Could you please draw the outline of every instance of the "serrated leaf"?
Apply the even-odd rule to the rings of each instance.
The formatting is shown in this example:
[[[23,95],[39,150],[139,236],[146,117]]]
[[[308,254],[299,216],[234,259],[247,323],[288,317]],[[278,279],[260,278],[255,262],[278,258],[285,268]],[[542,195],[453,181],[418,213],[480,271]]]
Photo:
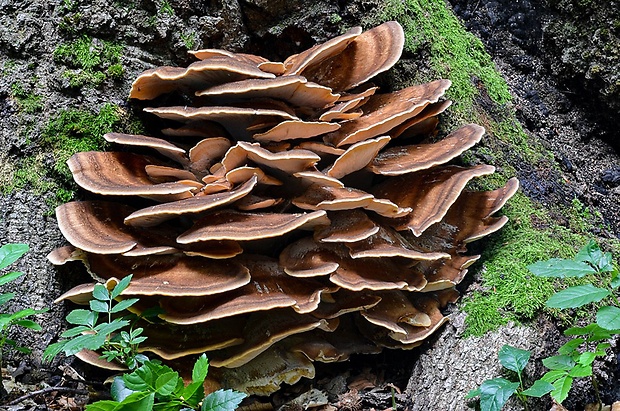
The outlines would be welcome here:
[[[553,384],[555,389],[550,393],[551,397],[561,404],[567,397],[572,385],[573,378],[567,375],[557,380]]]
[[[499,351],[498,355],[501,365],[510,370],[518,373],[520,375],[530,358],[531,353],[529,351],[520,349],[509,345],[503,345]]]
[[[130,298],[132,299],[123,300],[114,305],[111,311],[109,312],[113,313],[117,313],[127,309],[128,308],[140,300],[137,298]]]
[[[36,310],[29,308],[28,308],[16,312],[10,315],[9,319],[10,321],[14,321],[30,316],[46,312],[48,310]]]
[[[575,365],[575,361],[570,356],[566,355],[558,355],[556,356],[549,357],[542,360],[544,366],[551,370],[568,370],[572,369]]]
[[[599,301],[608,296],[611,293],[606,289],[596,287],[591,284],[587,284],[583,285],[570,287],[554,294],[547,300],[546,305],[551,308],[567,309],[568,308],[576,308],[590,303]]]
[[[561,370],[553,370],[544,374],[540,379],[541,380],[549,382],[553,384],[556,381],[561,378],[568,375],[567,371]]]
[[[17,243],[15,244],[6,244],[0,247],[0,270],[5,268],[13,263],[22,256],[29,250],[29,246],[26,244],[21,244]]]
[[[103,323],[96,326],[95,330],[104,335],[109,335],[129,325],[129,321],[125,320],[116,319],[109,323]]]
[[[608,272],[613,270],[612,259],[611,253],[607,252],[603,253],[597,243],[593,240],[589,240],[589,242],[581,249],[579,251],[575,257],[575,261],[581,261],[590,263],[592,266],[597,267],[600,272]]]
[[[103,313],[107,313],[109,309],[109,306],[107,302],[98,300],[90,300],[89,303],[90,309],[95,312]]]
[[[154,392],[154,386],[155,378],[151,369],[147,365],[143,365],[135,370],[131,373],[123,375],[122,377],[126,387],[129,389],[137,392],[150,390]]]
[[[552,384],[546,381],[540,380],[536,380],[533,385],[529,388],[523,391],[522,394],[527,395],[525,396],[535,397],[539,398],[551,392],[555,388]]]
[[[179,376],[177,372],[167,372],[157,377],[155,383],[155,387],[156,393],[163,397],[168,396],[172,394],[176,387],[179,379]]]
[[[200,402],[204,397],[204,389],[203,382],[199,381],[191,383],[184,388],[181,395],[185,400],[188,404],[195,408]]]
[[[101,284],[95,284],[93,291],[93,297],[98,300],[103,301],[110,301],[110,294],[108,290],[105,285]]]
[[[94,351],[100,348],[105,343],[105,339],[100,336],[92,334],[84,334],[86,335],[81,335],[69,340],[64,344],[63,349],[66,355],[74,355],[80,351],[84,349],[88,349]]]
[[[560,278],[575,277],[579,278],[589,274],[593,274],[597,271],[585,262],[555,258],[544,261],[539,261],[526,267],[535,275],[541,277],[547,277]]]
[[[193,409],[187,408],[181,408],[184,405],[182,401],[176,400],[170,400],[172,401],[168,401],[161,403],[159,403],[155,404],[152,411],[180,411],[185,410],[194,411]]]
[[[592,364],[597,355],[593,352],[583,352],[577,359],[577,363],[583,366],[588,366]]]
[[[132,275],[128,275],[119,281],[119,282],[110,293],[112,299],[116,298],[128,287],[132,277]]]
[[[608,330],[613,330],[620,329],[620,308],[611,306],[606,306],[600,308],[596,315],[596,322],[601,328]]]
[[[16,279],[22,276],[24,274],[21,272],[10,272],[0,276],[0,286],[15,280]]]
[[[61,352],[62,352],[66,341],[59,341],[48,346],[44,351],[42,357],[44,362],[50,362]]]
[[[585,342],[585,339],[581,338],[576,338],[571,340],[570,340],[558,349],[558,353],[561,355],[572,355],[576,350],[579,346]]]
[[[592,374],[592,366],[590,365],[584,365],[578,364],[576,365],[570,371],[569,369],[568,375],[571,377],[575,378],[591,376]]]
[[[71,338],[82,334],[86,331],[92,330],[89,327],[85,326],[78,326],[67,330],[61,334],[61,337],[66,338]]]
[[[193,368],[192,373],[192,382],[203,382],[206,378],[208,371],[209,363],[206,354],[202,354],[196,361]]]
[[[95,326],[99,314],[93,312],[89,310],[82,309],[78,309],[70,312],[66,317],[67,322],[71,324],[78,325],[83,325],[91,327]]]
[[[206,396],[201,407],[201,411],[234,411],[246,396],[246,394],[230,390],[222,390],[220,389]]]
[[[130,395],[136,391],[131,390],[127,388],[122,377],[117,375],[113,380],[110,390],[111,395],[113,399],[120,402]]]
[[[155,393],[143,392],[136,392],[126,397],[121,403],[123,408],[119,408],[118,411],[144,411],[153,409],[154,402],[155,398]]]
[[[86,405],[85,410],[88,411],[114,411],[118,410],[119,402],[110,400],[101,400],[103,401],[98,401],[94,403]]]

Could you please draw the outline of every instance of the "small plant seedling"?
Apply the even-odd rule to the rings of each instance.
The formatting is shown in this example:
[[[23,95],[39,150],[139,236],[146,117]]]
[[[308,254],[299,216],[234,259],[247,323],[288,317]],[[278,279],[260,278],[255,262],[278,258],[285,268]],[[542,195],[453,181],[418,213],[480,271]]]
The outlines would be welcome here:
[[[245,394],[229,390],[219,390],[210,394],[205,397],[204,384],[208,369],[208,361],[205,354],[202,354],[195,363],[192,373],[192,382],[186,385],[178,373],[169,367],[156,360],[149,360],[132,372],[115,378],[112,385],[111,392],[113,400],[101,401],[86,406],[86,411],[123,411],[156,409],[161,410],[190,410],[211,411],[234,411],[245,396]]]
[[[500,364],[506,369],[516,373],[518,381],[513,381],[502,377],[486,380],[478,388],[469,392],[466,398],[480,397],[480,407],[482,411],[499,411],[513,394],[517,396],[527,410],[527,397],[542,397],[550,392],[555,388],[548,382],[540,380],[535,381],[533,385],[526,389],[523,380],[523,372],[529,360],[531,355],[530,351],[524,350],[508,345],[503,345],[498,354]]]
[[[36,331],[40,331],[42,328],[39,324],[27,318],[47,311],[47,309],[37,310],[31,308],[27,308],[11,314],[9,313],[0,313],[0,368],[2,365],[2,356],[4,349],[7,345],[20,352],[27,354],[31,352],[29,348],[20,346],[17,342],[9,338],[9,332],[13,326],[18,326]],[[5,244],[0,249],[0,271],[12,264],[25,254],[29,249],[28,245],[24,244]],[[0,276],[0,286],[15,280],[24,274],[20,272],[10,272]],[[14,292],[0,294],[0,305],[4,304],[16,297]]]
[[[148,338],[142,335],[143,328],[134,328],[135,320],[140,318],[134,315],[120,316],[121,313],[136,303],[138,299],[132,298],[116,301],[124,290],[129,286],[132,276],[128,275],[110,289],[101,283],[94,286],[88,309],[79,309],[71,311],[66,318],[69,323],[76,326],[60,335],[65,339],[49,346],[44,353],[44,359],[50,361],[62,351],[67,355],[73,355],[84,349],[102,352],[101,358],[110,362],[114,361],[128,367],[132,372],[114,378],[111,389],[112,400],[99,401],[86,406],[86,411],[137,411],[141,410],[184,411],[198,410],[203,411],[234,411],[246,394],[230,390],[219,390],[205,396],[204,385],[208,369],[208,360],[204,354],[197,359],[192,372],[192,381],[186,386],[181,376],[170,367],[139,353],[139,345]],[[141,316],[146,317],[160,313],[160,310],[148,310]]]
[[[616,297],[614,306],[603,306],[598,309],[595,322],[583,327],[570,327],[563,334],[575,337],[560,348],[557,355],[544,359],[543,364],[550,370],[541,379],[555,386],[550,396],[560,404],[567,398],[574,379],[582,377],[591,377],[598,398],[598,384],[593,374],[592,365],[596,357],[604,356],[610,344],[601,341],[609,340],[614,334],[620,334],[620,310]],[[552,295],[546,303],[547,307],[560,309],[577,308],[598,302],[612,295],[620,285],[619,271],[614,267],[611,253],[602,251],[594,241],[590,240],[577,254],[573,259],[552,259],[535,263],[528,267],[532,273],[540,277],[565,278],[581,278],[587,275],[595,275],[600,279],[603,274],[609,275],[608,286],[603,288],[590,283],[569,287]],[[598,343],[592,352],[586,349],[595,342]]]
[[[84,349],[96,351],[101,349],[103,358],[110,362],[115,361],[132,369],[136,369],[139,363],[143,362],[148,359],[137,352],[138,345],[147,339],[142,334],[143,328],[132,329],[131,325],[135,315],[112,318],[138,302],[137,298],[128,299],[118,302],[114,301],[128,286],[133,276],[129,275],[118,282],[111,291],[102,284],[95,284],[92,295],[93,299],[89,302],[90,310],[78,309],[71,311],[66,318],[69,323],[76,326],[61,334],[62,338],[67,338],[51,345],[46,349],[43,356],[45,360],[50,361],[62,351],[67,355],[73,355]],[[129,327],[129,330],[122,330]]]

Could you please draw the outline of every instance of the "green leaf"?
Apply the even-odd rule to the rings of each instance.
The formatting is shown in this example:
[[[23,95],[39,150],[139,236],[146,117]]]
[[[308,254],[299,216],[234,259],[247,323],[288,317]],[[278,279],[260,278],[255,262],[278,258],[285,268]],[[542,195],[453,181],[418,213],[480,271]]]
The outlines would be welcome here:
[[[546,305],[551,308],[557,308],[561,309],[572,308],[576,308],[590,303],[599,301],[608,296],[611,293],[606,289],[596,287],[591,284],[582,285],[571,287],[554,294],[547,300]]]
[[[552,383],[552,384],[559,379],[564,377],[568,375],[567,371],[563,370],[553,370],[544,374],[540,379],[541,380]]]
[[[91,329],[90,327],[84,326],[79,326],[67,330],[61,334],[61,337],[66,338],[71,338],[82,334],[86,331],[90,331]]]
[[[44,351],[42,357],[44,362],[51,362],[59,353],[63,351],[63,348],[66,342],[67,341],[59,341],[48,346]]]
[[[533,385],[529,388],[523,391],[522,394],[527,395],[525,396],[535,397],[539,398],[551,392],[555,388],[552,384],[546,381],[540,380],[536,380]]]
[[[568,375],[571,377],[575,378],[591,376],[592,374],[592,366],[590,365],[585,366],[583,365],[578,364],[570,370],[569,371]]]
[[[185,400],[188,404],[195,408],[200,402],[204,397],[204,387],[202,381],[196,381],[191,383],[186,387],[185,386],[181,394],[181,395]]]
[[[179,377],[178,372],[168,372],[164,374],[159,376],[158,376],[155,382],[155,387],[156,393],[162,396],[168,396],[172,394],[176,388]]]
[[[9,321],[14,321],[30,316],[43,313],[47,311],[47,309],[45,310],[36,310],[29,308],[28,308],[16,312],[10,315],[9,319],[11,320]]]
[[[561,355],[568,355],[572,356],[572,355],[576,350],[579,346],[585,342],[585,339],[581,338],[576,338],[571,340],[570,340],[558,349],[558,353]]]
[[[110,295],[112,299],[116,298],[128,287],[132,277],[132,275],[127,275],[129,276],[124,277],[114,288],[111,292]]]
[[[476,397],[480,395],[480,388],[478,388],[476,389],[470,390],[468,394],[466,395],[465,399],[470,399]]]
[[[555,389],[550,393],[551,397],[561,404],[567,397],[572,385],[573,378],[567,375],[557,380],[553,384]]]
[[[175,399],[175,400],[168,401],[161,403],[154,404],[153,411],[174,411],[185,410],[194,411],[194,410],[186,407],[181,409],[182,408],[184,404],[180,401]]]
[[[583,366],[588,366],[592,364],[597,355],[593,352],[583,352],[577,359],[577,363]]]
[[[193,367],[192,374],[192,382],[204,382],[207,376],[209,363],[206,354],[202,354],[197,360]]]
[[[136,370],[131,373],[123,375],[122,377],[126,387],[129,389],[137,392],[142,391],[154,391],[154,386],[155,378],[151,369],[146,364],[136,369]]]
[[[201,411],[234,411],[246,396],[246,394],[230,390],[222,390],[220,389],[206,396],[202,404]]]
[[[597,267],[600,272],[608,272],[613,270],[612,259],[611,253],[603,253],[597,243],[593,240],[589,240],[589,242],[581,249],[579,251],[575,257],[575,261],[589,262],[592,266]]]
[[[90,404],[86,405],[85,410],[88,411],[115,411],[119,409],[120,408],[116,408],[119,407],[120,403],[116,401],[106,400],[102,400],[104,401],[100,401]]]
[[[128,326],[130,321],[118,319],[114,319],[111,323],[103,323],[96,326],[95,330],[102,334],[106,335],[106,336],[111,334],[116,331]]]
[[[83,325],[91,327],[94,327],[96,323],[98,318],[98,314],[93,312],[89,310],[82,309],[78,309],[70,312],[66,317],[67,322],[71,324],[78,325]]]
[[[149,392],[136,392],[131,394],[127,397],[121,402],[121,407],[116,409],[118,411],[143,411],[150,410],[153,408],[155,397],[155,393]]]
[[[22,319],[15,322],[16,325],[29,329],[31,329],[37,331],[41,331],[42,327],[37,323],[31,320],[26,319]]]
[[[550,277],[559,278],[576,277],[580,278],[586,275],[596,273],[595,269],[586,263],[572,260],[554,258],[546,261],[539,261],[526,267],[534,274],[540,277]]]
[[[93,292],[93,297],[98,300],[103,301],[109,301],[111,300],[109,291],[108,290],[105,285],[101,284],[95,284]]]
[[[13,263],[27,252],[29,248],[27,244],[21,244],[6,244],[0,247],[0,270],[5,268]]]
[[[604,329],[609,330],[615,330],[620,329],[620,308],[611,306],[605,306],[600,308],[596,315],[596,323]]]
[[[109,304],[107,302],[98,300],[90,300],[89,303],[90,309],[95,312],[104,313],[108,313],[109,308]]]
[[[105,336],[93,334],[85,334],[76,337],[70,340],[66,341],[63,347],[63,351],[65,352],[65,355],[73,355],[84,349],[88,349],[94,351],[100,348],[105,342]]]
[[[554,356],[543,359],[542,361],[545,366],[546,367],[551,370],[568,370],[572,369],[575,365],[575,361],[570,356],[566,355],[557,355],[559,356]]]
[[[2,305],[9,301],[15,297],[15,293],[9,292],[11,293],[5,293],[0,295],[0,305]]]
[[[618,271],[616,270],[614,270],[612,279],[610,285],[613,289],[620,287],[620,275],[618,275]]]
[[[21,272],[10,272],[0,276],[0,286],[12,281],[22,276],[24,274]]]
[[[113,380],[110,390],[111,395],[113,399],[120,402],[130,395],[136,391],[131,390],[127,388],[122,377],[116,376]]]
[[[518,373],[520,375],[530,358],[531,353],[529,351],[516,348],[509,345],[505,345],[500,348],[498,355],[501,365],[510,370]]]
[[[140,300],[137,298],[130,298],[132,299],[123,300],[118,303],[114,306],[110,312],[113,313],[117,313],[127,309],[128,308]]]

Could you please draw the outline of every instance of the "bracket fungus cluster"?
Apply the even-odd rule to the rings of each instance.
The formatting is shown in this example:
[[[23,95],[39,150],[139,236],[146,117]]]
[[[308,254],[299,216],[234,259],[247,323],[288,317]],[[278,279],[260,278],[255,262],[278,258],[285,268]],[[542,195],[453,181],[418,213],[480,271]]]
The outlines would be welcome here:
[[[437,116],[451,104],[441,98],[451,82],[444,79],[383,94],[370,82],[374,76],[389,69],[399,60],[405,36],[398,22],[388,22],[364,32],[358,27],[278,63],[257,56],[210,49],[193,52],[198,61],[185,68],[163,67],[147,70],[135,80],[129,97],[148,106],[143,110],[164,125],[159,137],[111,133],[104,138],[118,145],[118,152],[78,152],[67,162],[77,184],[95,195],[93,200],[66,203],[56,210],[59,226],[70,245],[53,251],[48,258],[56,264],[81,259],[96,280],[112,283],[132,273],[134,279],[121,297],[139,297],[138,311],[154,306],[162,307],[161,322],[145,325],[148,339],[142,348],[170,361],[206,351],[220,384],[251,393],[270,394],[281,385],[314,375],[313,361],[344,361],[353,353],[376,353],[383,349],[412,349],[446,321],[439,310],[458,296],[454,288],[478,256],[468,254],[466,245],[503,227],[507,218],[493,216],[515,192],[519,183],[514,179],[495,191],[466,191],[469,180],[495,171],[492,166],[463,167],[449,163],[480,140],[485,131],[479,125],[467,124],[437,142]],[[82,284],[58,298],[86,303],[94,284]]]

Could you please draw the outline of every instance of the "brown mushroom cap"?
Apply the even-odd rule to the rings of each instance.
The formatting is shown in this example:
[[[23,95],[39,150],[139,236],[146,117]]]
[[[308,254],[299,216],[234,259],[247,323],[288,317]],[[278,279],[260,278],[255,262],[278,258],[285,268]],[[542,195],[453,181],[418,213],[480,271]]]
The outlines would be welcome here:
[[[187,159],[185,155],[186,151],[183,149],[163,139],[141,135],[134,135],[118,133],[108,133],[103,136],[107,141],[125,145],[134,146],[147,147],[155,149],[161,154],[181,164],[187,164]]]
[[[219,104],[230,104],[242,100],[246,100],[258,98],[272,98],[282,100],[295,106],[318,108],[322,108],[335,103],[340,95],[333,94],[331,89],[315,83],[308,82],[306,78],[299,76],[283,76],[269,79],[252,79],[227,83],[196,92],[196,96],[203,97],[210,97]]]
[[[191,192],[201,188],[202,184],[195,181],[185,180],[155,184],[151,181],[145,170],[146,165],[156,164],[147,157],[129,153],[113,152],[80,152],[73,155],[67,162],[76,183],[85,189],[96,194],[111,195],[134,195],[147,197],[156,195],[185,194],[190,196]]]
[[[236,145],[246,152],[247,158],[257,164],[283,171],[289,174],[293,174],[300,171],[304,171],[314,166],[320,160],[319,156],[308,150],[296,149],[281,152],[273,153],[263,148],[257,143],[249,143],[241,141]]]
[[[376,157],[379,152],[391,139],[388,135],[376,138],[370,139],[352,145],[340,156],[326,172],[326,175],[339,179],[353,172],[360,170],[368,165]]]
[[[147,227],[156,225],[164,221],[180,215],[191,213],[198,213],[231,203],[250,193],[258,181],[256,176],[252,176],[248,181],[234,190],[226,192],[207,195],[197,196],[177,201],[160,204],[141,209],[132,213],[125,218],[124,223],[128,225]]]
[[[341,124],[324,122],[308,122],[300,120],[288,120],[282,122],[265,132],[254,134],[252,138],[257,141],[262,142],[278,142],[288,140],[309,138],[339,130]]]
[[[314,239],[320,242],[347,243],[362,241],[372,236],[378,232],[380,227],[369,218],[366,213],[360,210],[355,209],[351,210],[330,212],[329,216],[331,223],[329,226],[319,227],[315,230]]]
[[[263,57],[251,54],[239,53],[235,53],[224,50],[218,49],[202,49],[198,50],[191,50],[187,52],[200,60],[208,59],[214,57],[228,57],[238,61],[252,65],[258,65],[265,62],[269,61]]]
[[[297,214],[244,213],[230,210],[215,211],[196,222],[192,228],[177,238],[178,243],[187,244],[198,241],[213,240],[229,240],[244,241],[268,238],[280,236],[296,229],[310,227],[327,223],[325,211],[316,211],[311,213]]]
[[[443,139],[433,144],[423,144],[408,146],[400,146],[387,149],[375,156],[368,167],[373,173],[394,176],[430,168],[434,166],[448,162],[479,142],[484,133],[484,128],[474,124],[469,124],[459,129]]]
[[[430,103],[436,103],[452,83],[448,80],[438,80],[430,83],[412,86],[392,93],[377,95],[373,95],[363,107],[364,115],[354,120],[344,123],[340,130],[326,136],[326,141],[338,147],[354,143],[387,133],[392,129],[406,120],[418,114]]]
[[[413,306],[410,300],[402,291],[396,290],[390,291],[382,291],[378,293],[381,300],[379,303],[368,309],[361,312],[361,314],[365,319],[374,324],[386,328],[394,333],[403,334],[407,335],[407,331],[403,326],[407,324],[416,327],[429,327],[431,324],[431,319],[429,315]]]
[[[213,137],[211,138],[203,139],[189,150],[190,166],[191,170],[199,173],[206,174],[209,169],[215,162],[216,159],[219,159],[225,155],[232,145],[229,139],[224,137]]]
[[[344,183],[337,179],[329,176],[319,171],[303,171],[295,173],[294,172],[294,176],[306,181],[312,184],[322,185],[330,187],[344,188]]]
[[[298,75],[310,67],[319,66],[327,59],[342,52],[357,37],[362,33],[361,27],[353,27],[343,34],[327,41],[321,44],[316,45],[309,49],[301,53],[291,56],[284,61],[286,69],[284,75]]]
[[[370,204],[374,198],[371,194],[355,189],[346,187],[342,188],[327,186],[320,186],[314,183],[304,192],[302,196],[297,197],[292,200],[293,204],[300,208],[310,210],[328,210],[332,211],[339,210],[345,210],[364,207]]]
[[[302,314],[314,311],[319,305],[321,293],[328,291],[330,288],[316,281],[295,279],[285,274],[275,260],[255,255],[243,258],[243,265],[247,267],[251,274],[251,281],[247,285],[230,292],[210,297],[188,298],[167,298],[160,301],[165,311],[160,317],[169,322],[177,324],[195,324],[246,313],[271,310],[277,308],[291,307],[297,312]]]
[[[415,207],[415,211],[403,218],[394,220],[394,227],[398,230],[410,229],[418,237],[423,231],[433,224],[438,222],[442,219],[466,185],[472,178],[493,173],[495,167],[482,165],[470,168],[465,168],[457,166],[448,166],[421,171],[417,173],[403,175],[390,179],[371,190],[379,197],[385,197],[402,207]],[[408,187],[408,191],[403,191],[401,187]]]
[[[396,21],[390,21],[366,31],[355,37],[345,49],[318,64],[314,62],[301,70],[295,70],[295,74],[303,75],[311,81],[327,86],[337,91],[351,89],[367,81],[376,75],[391,68],[400,58],[404,44],[405,37],[402,27]]]
[[[167,166],[155,165],[145,165],[145,171],[152,181],[156,183],[171,181],[182,180],[192,180],[197,181],[196,176],[190,171]]]
[[[255,64],[239,61],[233,57],[225,56],[216,56],[193,63],[186,68],[174,67],[161,67],[145,71],[133,82],[129,97],[144,100],[153,99],[161,95],[181,88],[202,89],[215,84],[221,84],[226,82],[251,78],[274,78],[273,74],[262,72]]]
[[[121,278],[133,273],[132,280],[128,288],[124,291],[122,295],[153,296],[201,296],[217,294],[236,289],[249,283],[250,277],[249,270],[234,260],[210,260],[207,266],[204,258],[199,257],[158,255],[144,256],[139,258],[114,255],[109,256],[93,254],[88,254],[88,263],[91,273],[102,279]]]

